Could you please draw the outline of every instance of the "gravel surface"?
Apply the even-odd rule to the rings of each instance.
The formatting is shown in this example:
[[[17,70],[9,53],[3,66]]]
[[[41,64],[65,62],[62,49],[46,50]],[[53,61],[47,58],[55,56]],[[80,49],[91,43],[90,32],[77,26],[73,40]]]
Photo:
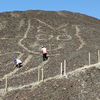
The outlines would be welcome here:
[[[95,65],[91,67],[86,67],[86,69],[81,69],[85,67],[83,66],[89,65],[89,51],[90,53],[90,64],[98,63],[98,50],[100,50],[100,20],[89,16],[80,14],[78,13],[74,13],[66,11],[41,11],[39,10],[35,11],[29,10],[31,11],[25,11],[21,12],[21,11],[8,12],[0,13],[0,100],[100,100],[100,69],[99,65]],[[48,55],[48,60],[43,63],[42,58],[41,49],[43,44],[47,49]],[[60,69],[61,61],[64,66],[64,60],[66,60],[66,67],[67,75],[62,77],[60,75]],[[13,58],[17,58],[23,61],[22,66],[23,67],[19,68],[14,67]],[[6,76],[8,81],[7,87],[7,92],[5,92],[5,82]],[[40,74],[39,81],[38,83],[38,70],[40,70]],[[42,81],[42,67],[43,69],[43,77],[44,81]],[[61,71],[64,73],[64,70]]]

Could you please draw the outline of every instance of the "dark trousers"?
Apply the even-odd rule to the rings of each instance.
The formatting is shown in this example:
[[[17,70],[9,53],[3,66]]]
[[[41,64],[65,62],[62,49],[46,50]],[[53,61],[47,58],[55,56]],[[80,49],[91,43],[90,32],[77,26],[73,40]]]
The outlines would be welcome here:
[[[43,61],[47,60],[47,53],[44,53],[43,56]]]
[[[22,63],[20,63],[15,66],[18,68],[20,68]]]

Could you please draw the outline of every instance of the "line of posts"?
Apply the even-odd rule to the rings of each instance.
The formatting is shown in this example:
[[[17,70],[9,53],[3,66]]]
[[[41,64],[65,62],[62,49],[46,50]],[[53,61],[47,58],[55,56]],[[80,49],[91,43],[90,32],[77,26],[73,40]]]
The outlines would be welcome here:
[[[63,73],[62,69],[63,71],[63,66],[61,62],[61,69],[60,73],[62,77],[62,75],[66,76],[66,60],[64,60],[64,75]],[[42,68],[38,68],[38,82],[40,82],[40,69],[42,72],[42,82],[44,78],[43,71],[43,66]],[[6,76],[5,83],[5,92],[7,92],[7,87],[8,89],[7,84],[7,78]],[[98,49],[98,64],[100,61],[100,54]],[[90,59],[90,51],[89,54],[89,66],[91,64]]]
[[[60,73],[61,77],[62,75],[66,76],[66,60],[64,60],[64,68],[61,61],[61,67],[60,70],[61,68]],[[98,64],[100,61],[100,53],[98,49]],[[90,51],[89,54],[89,67],[91,64],[90,55]],[[63,72],[63,67],[64,69],[64,75]]]

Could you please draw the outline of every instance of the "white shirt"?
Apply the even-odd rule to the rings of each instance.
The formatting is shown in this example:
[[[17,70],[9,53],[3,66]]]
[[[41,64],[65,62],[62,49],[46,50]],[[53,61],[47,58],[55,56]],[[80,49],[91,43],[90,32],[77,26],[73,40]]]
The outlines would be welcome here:
[[[16,59],[16,63],[18,64],[23,62],[22,61],[18,59]]]

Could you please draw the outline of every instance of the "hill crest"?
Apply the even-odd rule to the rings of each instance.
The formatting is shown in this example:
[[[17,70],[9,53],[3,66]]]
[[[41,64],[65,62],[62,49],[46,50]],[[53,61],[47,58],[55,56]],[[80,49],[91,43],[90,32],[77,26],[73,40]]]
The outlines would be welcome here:
[[[91,64],[98,63],[98,50],[100,50],[100,20],[95,18],[84,15],[78,13],[74,13],[65,11],[41,11],[26,11],[22,12],[18,11],[10,12],[0,13],[0,92],[3,100],[17,100],[22,99],[28,100],[37,99],[37,100],[55,99],[59,100],[67,98],[66,100],[76,100],[80,99],[84,100],[85,99],[90,100],[88,99],[95,100],[93,98],[100,99],[100,93],[99,89],[100,85],[99,86],[100,78],[97,76],[100,76],[100,71],[98,68],[94,67],[88,69],[83,73],[76,73],[76,76],[71,74],[69,79],[60,79],[56,80],[55,77],[60,75],[60,67],[61,63],[65,60],[67,61],[66,66],[67,73],[73,72],[75,70],[83,68],[83,66],[89,64],[88,57],[88,53],[91,52]],[[32,84],[35,83],[37,84],[38,78],[38,68],[42,68],[43,66],[44,72],[44,80],[50,79],[49,81],[43,82],[38,86],[32,89]],[[43,45],[47,48],[48,56],[48,60],[43,63],[42,61],[41,46]],[[22,60],[23,66],[19,69],[15,68],[13,62],[13,58],[18,58]],[[1,91],[5,89],[5,84],[4,86],[6,75],[8,78],[8,92],[3,95]],[[55,78],[52,80],[53,76]],[[17,87],[23,88],[21,89]]]

